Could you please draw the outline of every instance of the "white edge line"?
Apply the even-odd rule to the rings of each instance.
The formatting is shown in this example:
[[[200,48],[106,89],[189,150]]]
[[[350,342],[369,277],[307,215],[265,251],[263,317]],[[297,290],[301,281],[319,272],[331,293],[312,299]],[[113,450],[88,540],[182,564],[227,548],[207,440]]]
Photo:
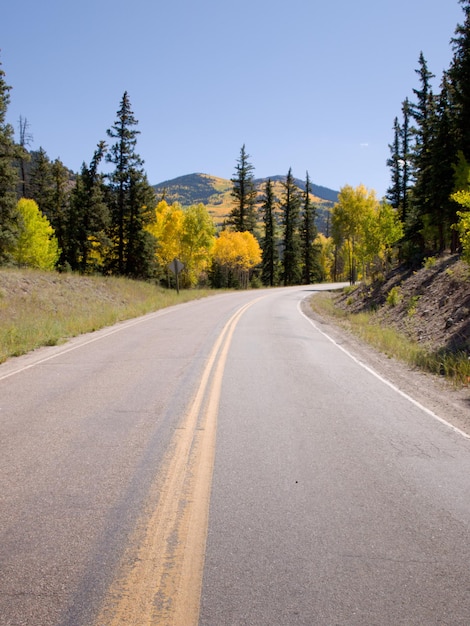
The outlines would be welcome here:
[[[10,377],[42,364],[48,361],[83,347],[126,329],[144,322],[155,317],[159,317],[170,312],[175,307],[167,307],[157,311],[123,321],[117,323],[107,328],[103,328],[93,332],[82,335],[78,335],[68,340],[63,349],[59,349],[52,354],[46,356],[26,365],[20,367],[0,376],[0,381],[4,380]],[[84,341],[81,339],[88,334],[92,334],[90,338]],[[78,342],[68,347],[67,343],[74,340]]]
[[[116,333],[154,318],[162,316],[171,313],[175,308],[187,306],[195,301],[188,301],[160,309],[143,315],[118,322],[109,327],[105,327],[89,333],[85,333],[68,339],[64,347],[58,346],[54,346],[54,353],[34,361],[26,365],[20,366],[0,376],[1,381],[51,360],[105,338]],[[88,340],[82,340],[88,334],[92,336]],[[26,357],[33,353],[27,353],[22,357]],[[5,364],[0,364],[0,367],[10,362],[8,359]],[[77,342],[72,345],[66,346],[71,342]],[[223,296],[228,294],[219,294]]]
[[[464,438],[470,440],[470,435],[452,424],[429,409],[400,389],[394,384],[379,374],[370,367],[361,361],[342,346],[326,333],[319,328],[315,322],[302,311],[301,304],[303,300],[298,300],[297,307],[299,312],[316,330],[356,363],[386,385],[420,409]]]

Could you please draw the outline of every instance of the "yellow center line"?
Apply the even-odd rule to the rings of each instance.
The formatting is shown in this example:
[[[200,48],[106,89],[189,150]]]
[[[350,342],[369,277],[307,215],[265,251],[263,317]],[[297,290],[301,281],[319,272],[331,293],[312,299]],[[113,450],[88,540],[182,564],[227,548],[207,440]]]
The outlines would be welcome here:
[[[234,331],[242,315],[259,298],[240,308],[227,322],[218,337],[210,354],[191,407],[174,435],[156,480],[149,494],[149,503],[129,545],[116,581],[112,584],[96,624],[102,626],[192,626],[198,623],[208,521],[211,485],[215,453],[217,418],[224,369]]]

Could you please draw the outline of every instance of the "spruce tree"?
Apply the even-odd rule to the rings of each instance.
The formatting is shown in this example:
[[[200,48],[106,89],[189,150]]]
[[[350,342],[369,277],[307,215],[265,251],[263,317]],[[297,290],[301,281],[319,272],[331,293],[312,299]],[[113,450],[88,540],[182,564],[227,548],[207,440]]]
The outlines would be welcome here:
[[[271,179],[268,179],[265,186],[264,200],[261,209],[262,218],[264,223],[264,235],[261,242],[262,252],[262,272],[261,277],[264,285],[273,286],[277,283],[277,276],[279,257],[276,242],[275,198]]]
[[[419,58],[419,68],[416,72],[420,78],[420,89],[412,89],[417,98],[417,102],[412,106],[411,113],[415,123],[415,142],[413,160],[416,179],[413,190],[413,202],[415,210],[420,217],[431,214],[433,209],[431,202],[430,178],[431,158],[431,143],[433,135],[433,128],[435,121],[435,102],[430,82],[434,75],[428,70],[427,63],[422,52]]]
[[[390,156],[387,161],[387,165],[391,171],[391,186],[388,188],[386,196],[391,205],[398,211],[401,221],[405,222],[408,216],[408,209],[412,174],[411,161],[412,157],[411,152],[413,129],[410,124],[411,110],[411,104],[407,98],[402,104],[402,111],[403,119],[401,125],[397,116],[393,125],[394,136],[393,143],[389,144]]]
[[[401,159],[402,163],[401,194],[401,207],[400,216],[403,223],[405,223],[408,217],[410,189],[412,179],[411,148],[413,130],[411,126],[411,105],[407,97],[402,105],[403,122],[401,129]]]
[[[18,124],[19,134],[19,144],[23,150],[23,155],[21,155],[18,161],[19,165],[20,177],[19,195],[24,198],[29,198],[29,190],[28,175],[26,167],[26,163],[30,161],[31,157],[27,151],[27,146],[29,146],[32,141],[32,136],[28,130],[30,126],[27,119],[20,116]]]
[[[453,123],[447,75],[444,73],[440,94],[436,99],[435,126],[430,147],[430,163],[429,170],[430,186],[430,204],[432,208],[431,223],[438,231],[438,251],[442,252],[449,247],[455,253],[458,243],[456,230],[452,227],[458,220],[456,203],[449,198],[454,190],[454,172],[456,157],[458,151]]]
[[[316,209],[311,199],[312,188],[308,172],[307,171],[303,205],[301,228],[301,242],[302,264],[303,284],[310,284],[312,283],[316,274],[315,251],[313,246],[313,242],[317,234],[317,230],[315,224]]]
[[[53,183],[52,164],[45,150],[41,146],[39,150],[32,153],[32,157],[28,197],[35,200],[38,205],[41,212],[49,216],[51,210]]]
[[[122,275],[137,277],[146,277],[151,274],[154,257],[153,239],[144,227],[150,220],[151,212],[155,205],[155,195],[145,176],[142,160],[135,150],[139,131],[135,128],[138,123],[131,108],[127,90],[122,97],[115,124],[107,132],[108,136],[115,141],[105,159],[116,167],[109,176],[111,193],[111,239],[113,243],[113,251],[108,261],[110,270]]]
[[[227,224],[231,226],[233,230],[242,232],[246,231],[253,232],[256,225],[256,221],[255,204],[257,193],[254,182],[254,167],[249,161],[250,155],[246,153],[245,145],[243,145],[240,152],[240,156],[237,162],[235,174],[231,181],[233,185],[232,194],[235,200],[235,204],[227,220]]]
[[[12,126],[6,122],[6,115],[9,102],[9,92],[11,88],[5,83],[5,74],[0,64],[0,263],[4,263],[9,260],[11,251],[16,242],[18,235],[18,219],[16,190],[19,179],[17,171],[13,165],[14,161],[22,157],[23,151],[14,142],[13,138],[14,132]]]
[[[300,204],[301,200],[299,190],[295,183],[291,167],[283,184],[284,190],[283,198],[281,203],[283,234],[283,282],[285,286],[290,285],[299,284],[301,280],[301,254],[300,245],[299,226]]]
[[[462,151],[467,161],[470,161],[470,0],[459,0],[464,12],[465,18],[463,24],[456,25],[455,36],[451,41],[453,48],[453,57],[448,74],[452,88],[453,110],[455,118],[455,131],[456,135],[457,149]]]
[[[393,126],[394,136],[393,143],[389,145],[390,157],[387,161],[387,165],[391,171],[391,186],[388,188],[386,196],[391,205],[397,210],[401,210],[402,190],[402,174],[403,166],[401,150],[401,138],[402,130],[397,116],[395,117]]]
[[[91,273],[102,270],[104,251],[108,248],[110,243],[106,234],[109,227],[109,210],[105,200],[106,190],[104,184],[104,175],[99,172],[99,165],[104,156],[106,149],[105,141],[100,141],[89,166],[83,163],[74,188],[72,192],[69,223],[70,236],[68,262],[73,270],[82,273]]]
[[[63,268],[67,267],[67,260],[70,236],[69,225],[70,199],[71,190],[70,179],[70,173],[60,159],[55,159],[51,166],[52,182],[51,204],[48,210],[44,211],[50,222],[55,232],[60,248],[59,266]]]

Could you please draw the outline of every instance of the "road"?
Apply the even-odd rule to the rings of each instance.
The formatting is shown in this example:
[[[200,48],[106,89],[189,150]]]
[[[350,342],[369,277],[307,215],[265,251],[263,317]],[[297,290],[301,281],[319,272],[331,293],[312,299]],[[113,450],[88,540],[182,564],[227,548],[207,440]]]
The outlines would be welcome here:
[[[470,619],[469,523],[470,511],[470,440],[385,382],[327,337],[302,311],[301,301],[316,291],[312,286],[225,294],[167,309],[0,365],[0,626],[136,626],[164,624],[212,626],[237,625],[469,625]]]

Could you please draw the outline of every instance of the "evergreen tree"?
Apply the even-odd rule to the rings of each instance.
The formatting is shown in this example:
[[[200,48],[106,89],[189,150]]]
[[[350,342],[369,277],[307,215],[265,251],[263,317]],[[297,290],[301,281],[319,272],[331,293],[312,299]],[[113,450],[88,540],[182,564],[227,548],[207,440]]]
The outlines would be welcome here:
[[[31,197],[37,204],[41,212],[46,216],[52,227],[59,243],[60,253],[59,266],[64,268],[67,261],[70,235],[69,228],[70,195],[73,184],[72,174],[59,159],[51,162],[44,149],[40,148],[38,152],[33,154],[29,190]]]
[[[440,94],[436,99],[435,127],[430,148],[430,165],[429,169],[430,185],[430,202],[432,209],[431,223],[438,231],[438,251],[442,252],[450,246],[452,253],[456,251],[458,243],[457,238],[457,231],[451,227],[457,222],[457,205],[449,198],[454,190],[454,171],[457,151],[458,152],[452,117],[448,78],[444,73]]]
[[[300,195],[290,168],[287,175],[286,180],[283,184],[284,190],[284,194],[281,205],[283,232],[283,282],[285,286],[290,285],[299,284],[301,280],[301,257],[299,227],[300,205],[301,200]]]
[[[413,130],[410,123],[411,113],[411,105],[407,97],[402,105],[403,122],[401,130],[401,145],[402,151],[401,155],[402,167],[402,177],[401,182],[402,186],[401,193],[401,208],[400,215],[402,222],[406,222],[408,217],[410,189],[412,177],[411,160],[411,138]]]
[[[130,171],[129,188],[128,225],[128,238],[126,248],[126,262],[125,271],[126,275],[136,278],[145,279],[154,278],[156,273],[155,253],[156,245],[156,239],[148,232],[147,227],[151,222],[156,204],[156,196],[154,190],[148,181],[146,174],[141,170]]]
[[[312,191],[311,184],[308,172],[307,171],[303,206],[301,230],[302,271],[304,284],[311,284],[314,280],[316,273],[315,251],[313,244],[317,234],[317,230],[315,224],[316,209],[311,200],[311,195]]]
[[[23,150],[23,152],[18,161],[19,165],[20,177],[19,196],[25,198],[29,198],[29,185],[26,164],[31,158],[27,150],[27,146],[29,146],[32,140],[32,135],[28,132],[29,126],[27,119],[20,116],[18,124],[19,132],[19,144]]]
[[[455,121],[455,131],[456,135],[457,149],[462,151],[466,159],[470,162],[470,0],[459,0],[464,12],[465,19],[463,24],[456,25],[455,36],[451,41],[453,48],[453,57],[448,74],[452,87],[452,93]]]
[[[9,102],[9,92],[11,88],[5,82],[5,74],[0,64],[0,264],[9,260],[11,251],[16,242],[18,235],[18,219],[16,189],[18,182],[18,174],[13,164],[15,160],[22,157],[23,151],[14,143],[12,126],[6,122],[6,115]]]
[[[57,238],[61,252],[59,260],[59,267],[66,268],[70,237],[69,224],[70,198],[71,188],[69,171],[64,165],[60,159],[56,159],[51,166],[52,184],[51,204],[44,212],[46,216],[49,220]]]
[[[105,141],[101,141],[98,145],[89,167],[84,162],[71,195],[69,226],[69,252],[67,260],[73,270],[82,273],[101,271],[105,254],[110,242],[106,234],[109,227],[109,210],[105,200],[106,190],[104,184],[104,175],[98,171],[99,165],[104,156],[106,149]]]
[[[108,261],[110,270],[120,274],[136,277],[145,277],[151,275],[154,256],[154,239],[145,228],[151,217],[152,211],[156,203],[155,195],[142,168],[143,162],[135,150],[139,131],[134,128],[138,123],[131,108],[128,93],[124,92],[115,124],[107,132],[108,136],[116,141],[111,147],[106,159],[116,167],[109,176],[112,199],[111,204],[111,239],[113,243],[113,250]]]
[[[393,144],[389,144],[390,153],[391,153],[390,157],[387,161],[387,165],[391,170],[391,185],[387,191],[386,196],[390,203],[395,209],[400,210],[402,203],[402,175],[403,165],[401,149],[401,140],[402,130],[397,116],[395,118],[393,126],[394,136]]]
[[[38,205],[41,212],[47,215],[51,213],[53,182],[52,165],[46,152],[41,146],[37,152],[32,153],[32,159],[29,189],[29,197],[35,200]]]
[[[398,212],[400,217],[403,222],[408,218],[408,211],[412,170],[411,166],[412,156],[411,152],[412,142],[412,135],[414,131],[410,124],[411,110],[411,104],[407,98],[402,104],[402,110],[403,120],[401,125],[397,116],[393,125],[394,136],[393,143],[389,144],[390,156],[387,161],[387,165],[391,170],[391,185],[387,191],[386,197],[390,203]]]
[[[255,203],[257,193],[255,188],[253,175],[254,167],[249,161],[250,155],[246,154],[245,145],[243,145],[240,152],[240,157],[237,162],[235,175],[231,180],[233,185],[232,194],[236,203],[229,216],[227,223],[236,231],[244,232],[245,231],[253,232],[256,225]]]
[[[431,162],[431,145],[435,120],[435,102],[430,82],[434,75],[428,70],[427,63],[421,51],[419,59],[419,68],[416,72],[420,78],[420,89],[412,89],[417,98],[417,102],[412,106],[411,114],[415,122],[415,142],[413,160],[415,175],[415,182],[413,190],[413,200],[414,208],[418,216],[430,215],[433,209],[431,202],[431,180],[430,176]]]
[[[276,241],[275,198],[271,179],[268,179],[265,186],[265,191],[264,200],[261,209],[262,217],[264,224],[264,235],[262,239],[262,271],[261,278],[264,285],[274,286],[277,282],[277,273],[279,258]]]

